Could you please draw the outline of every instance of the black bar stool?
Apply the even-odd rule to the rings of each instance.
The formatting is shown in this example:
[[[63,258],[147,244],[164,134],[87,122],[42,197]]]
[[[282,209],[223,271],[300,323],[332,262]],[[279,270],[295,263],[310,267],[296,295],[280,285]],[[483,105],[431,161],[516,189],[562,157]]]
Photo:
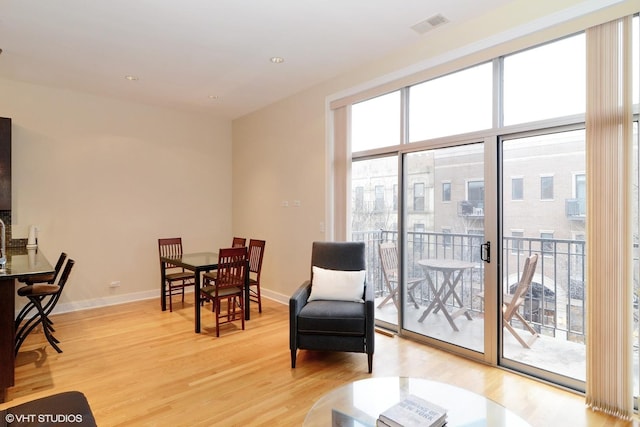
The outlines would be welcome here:
[[[58,301],[69,276],[75,261],[70,259],[67,263],[57,284],[41,283],[36,283],[22,287],[18,289],[18,295],[25,297],[29,299],[29,304],[36,308],[37,312],[17,331],[15,339],[15,353],[17,354],[21,346],[26,338],[37,325],[41,324],[45,336],[50,344],[59,353],[63,352],[58,345],[59,341],[51,334],[55,331],[48,316],[54,308]],[[43,301],[48,297],[48,301],[43,306]]]

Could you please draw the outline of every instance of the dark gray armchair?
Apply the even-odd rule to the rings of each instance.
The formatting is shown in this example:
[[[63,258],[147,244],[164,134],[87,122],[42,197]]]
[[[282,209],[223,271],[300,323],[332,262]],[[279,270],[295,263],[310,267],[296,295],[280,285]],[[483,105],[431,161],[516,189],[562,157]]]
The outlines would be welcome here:
[[[368,372],[371,373],[374,349],[374,295],[373,288],[365,283],[363,297],[364,303],[360,302],[325,300],[308,301],[313,284],[313,272],[310,279],[304,282],[291,297],[289,302],[290,314],[290,336],[291,366],[295,369],[297,349],[368,353]],[[365,248],[364,242],[313,242],[311,265],[329,270],[357,271],[366,269]]]

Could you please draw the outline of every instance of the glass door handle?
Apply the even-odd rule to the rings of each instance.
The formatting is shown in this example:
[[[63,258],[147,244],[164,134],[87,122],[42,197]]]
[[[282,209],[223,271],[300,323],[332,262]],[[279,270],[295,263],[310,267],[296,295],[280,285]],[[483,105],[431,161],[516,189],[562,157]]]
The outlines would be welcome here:
[[[489,241],[485,242],[487,243],[481,244],[480,249],[481,255],[480,253],[481,259],[481,260],[487,263],[490,263],[490,243]]]

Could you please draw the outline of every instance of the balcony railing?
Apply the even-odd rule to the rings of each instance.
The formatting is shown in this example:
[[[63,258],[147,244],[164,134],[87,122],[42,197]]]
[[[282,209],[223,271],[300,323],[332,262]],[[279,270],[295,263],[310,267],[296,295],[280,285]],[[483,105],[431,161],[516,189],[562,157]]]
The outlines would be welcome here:
[[[584,343],[585,321],[585,241],[579,240],[531,238],[521,237],[505,237],[503,241],[502,263],[503,267],[503,291],[508,292],[518,282],[526,257],[536,252],[540,256],[532,284],[521,309],[524,317],[542,334]],[[429,258],[446,258],[463,260],[473,263],[474,267],[466,270],[459,285],[460,295],[464,305],[479,313],[484,311],[483,301],[475,296],[484,289],[484,264],[480,258],[480,246],[484,241],[483,235],[426,232],[408,232],[404,260],[408,276],[425,275],[416,261]],[[384,296],[387,291],[384,285],[378,250],[379,243],[385,241],[397,241],[397,231],[379,230],[353,233],[353,240],[365,241],[367,250],[367,282],[374,285],[377,296]],[[415,295],[418,300],[427,306],[432,297],[428,288],[423,286]]]
[[[469,217],[484,218],[484,202],[476,200],[465,200],[458,202],[457,209],[458,216],[465,217]]]
[[[568,219],[580,220],[584,220],[586,217],[586,199],[572,199],[565,199],[565,212]]]

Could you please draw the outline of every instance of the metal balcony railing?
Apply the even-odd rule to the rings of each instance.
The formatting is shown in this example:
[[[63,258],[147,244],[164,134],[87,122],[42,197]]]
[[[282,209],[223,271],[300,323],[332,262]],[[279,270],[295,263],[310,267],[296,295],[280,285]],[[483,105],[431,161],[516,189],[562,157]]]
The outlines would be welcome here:
[[[565,212],[568,219],[580,220],[584,220],[586,217],[586,199],[575,199],[565,199]]]
[[[458,216],[465,217],[469,217],[484,218],[484,202],[475,200],[465,200],[458,202],[457,209]]]
[[[502,263],[503,267],[503,292],[508,292],[518,281],[526,257],[536,252],[540,256],[532,284],[521,309],[524,317],[542,334],[584,343],[585,319],[585,242],[581,240],[531,238],[521,237],[506,237],[503,241]],[[446,258],[463,260],[474,263],[475,267],[465,271],[460,286],[460,295],[465,306],[476,312],[484,312],[483,302],[475,296],[484,289],[484,264],[480,258],[480,245],[485,242],[483,235],[426,232],[408,232],[404,260],[408,276],[425,275],[416,261],[429,258]],[[384,296],[387,291],[384,285],[378,250],[379,242],[399,240],[396,231],[379,230],[353,233],[353,241],[365,241],[367,250],[367,283],[373,284],[377,296]],[[416,298],[426,305],[431,301],[431,295],[426,286],[416,293]]]

